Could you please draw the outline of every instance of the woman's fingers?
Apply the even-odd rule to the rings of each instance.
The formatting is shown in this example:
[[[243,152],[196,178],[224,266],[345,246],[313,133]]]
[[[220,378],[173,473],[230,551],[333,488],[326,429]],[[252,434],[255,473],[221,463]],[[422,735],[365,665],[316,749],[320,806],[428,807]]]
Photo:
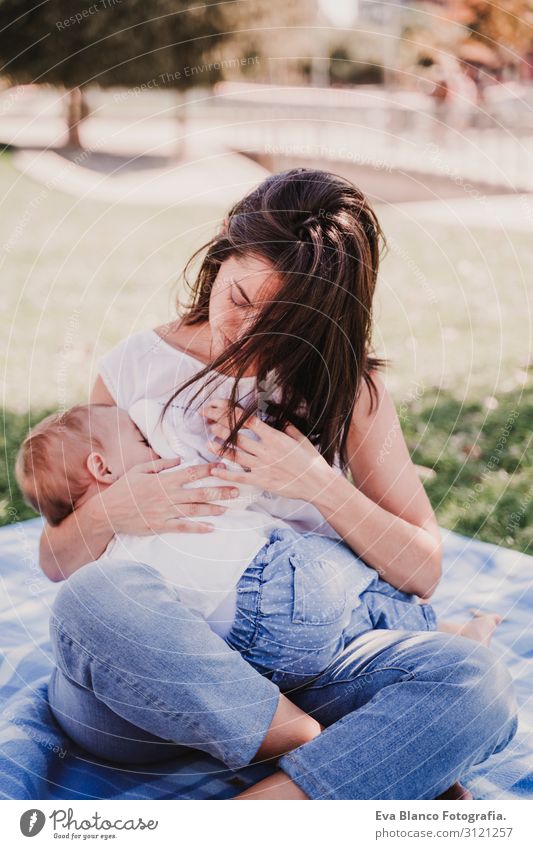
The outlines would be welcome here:
[[[220,515],[226,512],[227,508],[221,505],[215,504],[195,502],[182,502],[172,505],[177,517],[207,516],[214,515]]]
[[[292,438],[298,441],[306,441],[307,437],[299,430],[293,425],[289,423],[284,429],[284,433],[285,433]]]
[[[249,429],[255,433],[262,438],[275,429],[270,425],[264,422],[258,417],[256,415],[252,415],[245,424],[245,427]]]
[[[138,464],[129,471],[141,473],[157,473],[166,469],[179,465],[181,462],[181,457],[176,457],[171,459],[158,459],[139,464]]]
[[[162,487],[168,492],[181,492],[184,484],[191,483],[203,478],[209,477],[212,472],[216,470],[225,468],[224,464],[219,462],[213,462],[211,463],[204,463],[197,465],[192,465],[182,469],[178,469],[174,474],[161,476],[159,480]]]
[[[179,494],[179,501],[176,503],[189,503],[196,502],[200,503],[223,500],[230,500],[239,496],[239,491],[237,488],[228,486],[214,486],[210,487],[197,487],[186,489],[180,489]]]
[[[208,533],[212,532],[215,529],[213,525],[205,522],[195,522],[184,519],[172,518],[167,520],[164,526],[161,530],[165,532]]]
[[[252,439],[244,434],[240,434],[237,438],[236,444],[238,448],[256,457],[260,444],[257,440]],[[211,430],[214,435],[224,440],[230,435],[230,430],[227,426],[218,423],[211,425]]]
[[[221,399],[212,401],[205,405],[200,411],[203,416],[216,422],[229,424],[229,402]],[[260,434],[265,433],[272,428],[265,423],[256,415],[252,415],[242,426],[254,431]],[[237,405],[235,408],[236,413],[240,413],[245,412],[243,408]]]
[[[240,472],[227,469],[212,473],[223,479],[228,480],[228,482],[248,484],[254,483],[252,478],[250,472]]]
[[[212,453],[227,457],[232,461],[237,463],[246,468],[250,468],[253,461],[258,459],[256,456],[252,455],[247,451],[236,448],[230,448],[223,455],[222,450],[222,446],[214,442],[208,442],[207,446]]]

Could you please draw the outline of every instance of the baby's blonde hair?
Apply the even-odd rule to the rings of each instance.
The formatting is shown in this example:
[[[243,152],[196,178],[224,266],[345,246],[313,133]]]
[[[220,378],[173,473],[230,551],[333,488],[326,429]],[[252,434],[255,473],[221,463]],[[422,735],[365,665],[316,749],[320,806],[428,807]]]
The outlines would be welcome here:
[[[86,465],[87,456],[94,450],[102,450],[103,446],[97,434],[98,428],[93,416],[98,408],[103,408],[107,405],[77,405],[65,411],[48,416],[33,428],[24,439],[18,454],[15,466],[15,475],[25,501],[45,518],[50,525],[56,526],[75,509],[76,502],[84,495],[92,481]]]

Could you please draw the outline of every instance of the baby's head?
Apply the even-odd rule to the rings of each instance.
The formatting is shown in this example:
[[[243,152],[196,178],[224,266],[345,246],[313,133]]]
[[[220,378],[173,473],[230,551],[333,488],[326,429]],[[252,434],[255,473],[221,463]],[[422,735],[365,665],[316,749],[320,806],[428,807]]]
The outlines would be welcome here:
[[[17,480],[26,501],[52,525],[57,525],[74,510],[78,502],[90,491],[110,485],[135,465],[159,458],[125,410],[109,405],[77,405],[64,412],[48,416],[30,431],[19,450],[15,470]]]

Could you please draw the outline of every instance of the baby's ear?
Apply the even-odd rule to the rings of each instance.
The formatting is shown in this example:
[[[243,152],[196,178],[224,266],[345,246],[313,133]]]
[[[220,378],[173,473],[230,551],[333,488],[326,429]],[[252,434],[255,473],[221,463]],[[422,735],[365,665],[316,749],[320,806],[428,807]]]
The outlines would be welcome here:
[[[86,465],[87,469],[92,477],[98,482],[106,484],[111,484],[116,480],[116,476],[112,473],[108,467],[104,456],[98,452],[93,452],[87,457]]]

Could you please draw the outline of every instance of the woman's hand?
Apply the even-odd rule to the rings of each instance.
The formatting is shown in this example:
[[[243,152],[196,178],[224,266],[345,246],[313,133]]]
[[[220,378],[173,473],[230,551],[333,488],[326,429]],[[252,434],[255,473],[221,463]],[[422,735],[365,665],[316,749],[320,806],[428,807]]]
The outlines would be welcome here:
[[[309,440],[294,425],[288,425],[282,433],[254,416],[246,422],[245,428],[251,430],[257,439],[242,434],[238,436],[235,449],[228,451],[228,458],[242,465],[246,471],[216,470],[216,476],[228,481],[255,485],[278,495],[311,501],[316,494],[330,484],[335,473]],[[214,436],[225,440],[230,432],[229,426],[228,402],[224,400],[213,400],[204,406],[201,412],[208,422]],[[221,445],[213,441],[207,444],[212,452],[222,456]]]
[[[237,488],[229,486],[210,486],[186,489],[184,485],[203,478],[208,478],[211,473],[219,475],[225,468],[223,463],[211,463],[192,466],[170,473],[158,474],[179,464],[180,458],[169,460],[156,460],[135,466],[117,481],[101,493],[103,506],[113,531],[138,535],[176,531],[195,533],[204,533],[213,530],[213,525],[205,522],[191,521],[191,517],[221,515],[228,508],[208,502],[236,497],[240,492]]]

